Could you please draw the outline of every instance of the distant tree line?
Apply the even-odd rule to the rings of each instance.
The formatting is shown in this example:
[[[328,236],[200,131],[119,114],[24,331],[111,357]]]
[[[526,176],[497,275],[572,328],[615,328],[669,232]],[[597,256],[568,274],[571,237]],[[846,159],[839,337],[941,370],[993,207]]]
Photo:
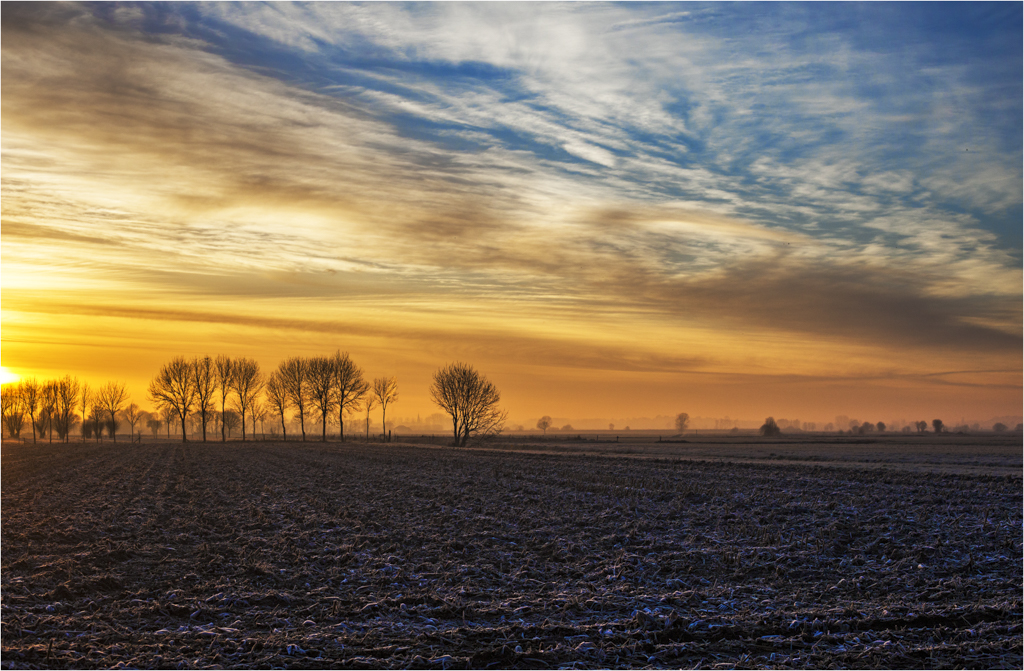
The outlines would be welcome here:
[[[287,440],[289,413],[297,421],[303,442],[307,437],[307,420],[320,423],[320,440],[327,441],[327,428],[336,417],[340,440],[345,441],[345,417],[366,412],[366,436],[369,440],[370,411],[380,409],[382,428],[387,428],[387,412],[399,398],[398,378],[386,376],[368,380],[347,353],[337,351],[333,356],[291,357],[266,374],[255,359],[220,356],[175,357],[161,367],[148,386],[149,399],[156,405],[156,412],[146,412],[130,401],[124,382],[110,382],[95,390],[71,376],[39,383],[34,378],[4,385],[0,394],[3,426],[10,438],[21,438],[27,419],[34,439],[47,436],[67,442],[74,427],[80,426],[81,438],[99,440],[104,432],[116,442],[118,430],[127,422],[132,436],[145,425],[156,437],[163,428],[169,438],[172,425],[180,428],[183,442],[188,440],[190,424],[200,431],[204,442],[208,441],[210,425],[224,442],[238,428],[244,440],[265,422],[280,423],[281,435]],[[494,385],[467,363],[453,363],[436,370],[429,391],[431,398],[452,420],[454,444],[463,446],[471,439],[496,435],[502,431],[508,415],[498,407],[500,394]],[[391,440],[388,430],[383,439]]]
[[[62,378],[40,382],[34,377],[2,386],[2,421],[9,437],[20,438],[27,418],[34,443],[40,436],[52,442],[55,433],[59,441],[68,442],[75,427],[80,425],[83,438],[100,437],[104,431],[115,440],[122,421],[128,421],[133,430],[143,415],[136,404],[125,405],[128,399],[124,383],[110,382],[93,392],[75,377],[67,375]],[[75,411],[81,407],[81,416]]]

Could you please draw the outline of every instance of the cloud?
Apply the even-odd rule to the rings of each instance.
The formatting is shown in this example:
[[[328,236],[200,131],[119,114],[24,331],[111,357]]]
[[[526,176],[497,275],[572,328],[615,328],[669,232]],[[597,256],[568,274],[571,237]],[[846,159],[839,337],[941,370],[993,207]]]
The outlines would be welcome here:
[[[801,20],[783,11],[781,32],[738,42],[720,28],[729,8],[677,17],[658,8],[611,5],[224,5],[184,8],[148,35],[156,5],[106,18],[89,6],[16,7],[3,15],[3,156],[5,303],[11,298],[11,268],[69,278],[102,273],[137,288],[198,298],[260,296],[318,301],[377,300],[391,314],[433,302],[437,319],[467,311],[540,314],[563,330],[584,319],[607,341],[621,315],[684,331],[688,327],[893,351],[1018,356],[1021,342],[1019,250],[1005,250],[982,216],[1021,202],[1019,149],[1000,149],[1005,130],[983,131],[985,112],[967,100],[992,93],[989,85],[964,86],[977,70],[945,63],[928,75],[875,70],[893,54],[864,48],[840,34],[828,49],[821,34],[798,46],[790,38]],[[592,345],[574,357],[575,345],[524,336],[514,342],[494,338],[487,352],[600,368],[684,370],[719,360],[719,354],[676,357],[665,344],[631,355],[623,345]],[[967,160],[957,145],[956,118],[988,153]],[[327,333],[340,323],[300,321],[293,327]],[[450,336],[429,329],[412,337],[419,343]],[[266,46],[273,55],[256,64],[246,59]],[[877,93],[917,83],[906,96]],[[87,248],[88,263],[65,252]],[[930,54],[916,51],[906,57],[917,64]],[[348,326],[367,338],[379,331]]]

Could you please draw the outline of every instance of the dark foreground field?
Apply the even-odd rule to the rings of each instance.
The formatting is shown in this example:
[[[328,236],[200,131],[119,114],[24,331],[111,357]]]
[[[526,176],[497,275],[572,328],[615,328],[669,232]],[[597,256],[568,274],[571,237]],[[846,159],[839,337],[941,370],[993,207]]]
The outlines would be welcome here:
[[[828,467],[781,462],[743,463],[414,447],[280,443],[33,446],[5,442],[2,452],[2,663],[3,667],[337,667],[496,668],[689,667],[1022,667],[1022,487],[1020,477]]]

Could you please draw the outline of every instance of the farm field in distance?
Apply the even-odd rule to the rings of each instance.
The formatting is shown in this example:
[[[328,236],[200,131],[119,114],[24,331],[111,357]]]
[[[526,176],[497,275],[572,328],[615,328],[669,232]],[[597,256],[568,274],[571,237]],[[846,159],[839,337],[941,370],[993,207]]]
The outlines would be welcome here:
[[[180,442],[36,444],[4,441],[2,452],[2,667],[7,668],[395,667],[432,668],[766,667],[771,668],[1021,668],[1022,660],[1022,496],[1020,436],[877,440],[720,438],[699,443],[573,441],[548,437],[543,441],[513,438],[488,448],[455,449],[437,445],[292,442],[206,443]]]

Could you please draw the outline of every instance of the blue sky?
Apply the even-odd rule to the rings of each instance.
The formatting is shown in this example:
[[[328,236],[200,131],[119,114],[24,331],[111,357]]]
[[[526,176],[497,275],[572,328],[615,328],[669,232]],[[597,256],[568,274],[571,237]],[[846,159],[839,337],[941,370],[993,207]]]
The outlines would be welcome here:
[[[399,133],[456,153],[497,147],[529,153],[555,169],[646,200],[685,199],[785,226],[822,227],[856,236],[866,217],[849,214],[850,201],[863,200],[884,208],[919,210],[925,197],[938,211],[974,218],[978,227],[1000,235],[1000,243],[1019,257],[1021,244],[1021,7],[1014,3],[643,4],[629,5],[548,5],[264,6],[156,7],[186,20],[183,33],[206,40],[213,50],[235,63],[333,97],[394,125]],[[824,166],[835,170],[823,186],[836,193],[803,199],[797,179]],[[699,180],[646,180],[659,165],[701,171]],[[984,181],[974,189],[959,188],[971,180]],[[168,15],[152,26],[167,31]],[[570,44],[553,46],[566,33]]]
[[[969,387],[1020,408],[1022,209],[1022,6],[1018,3],[485,3],[139,4],[5,5],[3,14],[3,201],[5,345],[40,340],[29,325],[40,315],[122,315],[154,353],[170,349],[145,323],[242,325],[266,331],[260,350],[269,360],[281,329],[300,334],[313,349],[324,332],[342,334],[366,360],[387,367],[391,351],[408,351],[408,375],[414,378],[435,363],[458,357],[532,370],[537,380],[612,370],[683,378],[759,374],[767,389],[780,380],[881,380],[892,389],[911,381],[955,406]],[[227,340],[209,332],[188,345],[198,350]],[[624,319],[637,324],[646,339],[621,328]],[[146,303],[145,321],[130,319]]]

